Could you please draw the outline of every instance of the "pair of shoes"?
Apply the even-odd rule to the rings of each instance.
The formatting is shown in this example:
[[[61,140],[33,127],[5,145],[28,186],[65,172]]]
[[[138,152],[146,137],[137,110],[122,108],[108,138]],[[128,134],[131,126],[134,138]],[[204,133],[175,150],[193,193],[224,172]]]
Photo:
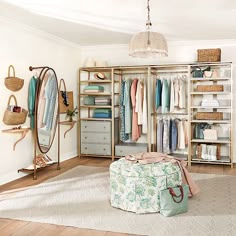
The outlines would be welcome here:
[[[45,167],[47,165],[43,155],[42,154],[38,154],[35,158],[35,162],[37,166],[38,165],[40,167]]]

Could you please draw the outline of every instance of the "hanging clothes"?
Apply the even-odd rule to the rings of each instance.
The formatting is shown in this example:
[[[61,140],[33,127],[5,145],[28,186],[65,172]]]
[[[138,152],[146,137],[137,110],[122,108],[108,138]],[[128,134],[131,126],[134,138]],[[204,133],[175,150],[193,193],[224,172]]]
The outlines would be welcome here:
[[[169,111],[170,101],[170,94],[168,81],[165,78],[162,83],[162,90],[161,97],[162,109],[162,113],[168,112]]]
[[[157,152],[158,152],[162,153],[163,151],[163,126],[164,128],[163,124],[163,120],[161,119],[159,119],[157,123],[157,138],[156,136],[157,140]]]
[[[156,92],[155,96],[156,95],[155,99],[155,103],[156,111],[162,104],[162,99],[161,101],[162,95],[162,84],[160,79],[157,79],[156,82],[156,90],[155,94]]]
[[[170,122],[170,151],[172,152],[176,151],[177,147],[178,137],[178,132],[177,125],[175,119],[171,119]]]
[[[170,120],[168,119],[164,119],[163,124],[164,122],[163,129],[163,153],[167,153],[166,154],[170,153],[169,142],[169,132]]]
[[[34,124],[35,108],[35,102],[37,90],[38,79],[37,78],[33,76],[30,80],[28,91],[28,106],[30,121],[30,128],[33,129],[34,129]]]
[[[131,134],[132,130],[132,112],[131,99],[130,95],[131,85],[131,81],[132,80],[128,79],[126,81],[125,79],[124,94],[124,99],[125,113],[125,133],[127,134]]]
[[[129,134],[126,134],[125,131],[125,109],[124,98],[125,82],[123,79],[121,82],[120,99],[120,110],[119,108],[120,116],[120,139],[121,141],[125,141],[129,139]]]
[[[184,81],[180,79],[179,82],[179,108],[183,109],[186,108],[186,88],[185,83]]]
[[[135,112],[139,113],[138,114],[138,125],[142,125],[143,123],[143,82],[139,79],[137,83],[136,97],[136,101]]]
[[[178,122],[178,149],[185,149],[185,138],[184,131],[183,122],[184,121],[180,120]]]
[[[180,80],[176,79],[174,81],[174,103],[175,107],[179,107],[179,87],[180,89],[179,85],[179,81]]]
[[[140,132],[138,124],[138,114],[139,113],[135,112],[136,102],[136,94],[138,79],[134,79],[132,83],[130,91],[132,107],[133,108],[132,119],[132,139],[133,141],[137,141],[138,140],[140,136]]]
[[[185,145],[188,146],[188,129],[187,125],[188,125],[186,120],[183,120],[184,133],[185,139]]]
[[[170,85],[170,112],[173,112],[175,108],[175,95],[174,84],[173,80],[171,80]]]
[[[143,119],[142,132],[145,134],[147,134],[147,128],[148,130],[147,125],[147,95],[146,88],[147,90],[146,84],[144,79],[143,86],[143,111],[142,116],[143,114]]]

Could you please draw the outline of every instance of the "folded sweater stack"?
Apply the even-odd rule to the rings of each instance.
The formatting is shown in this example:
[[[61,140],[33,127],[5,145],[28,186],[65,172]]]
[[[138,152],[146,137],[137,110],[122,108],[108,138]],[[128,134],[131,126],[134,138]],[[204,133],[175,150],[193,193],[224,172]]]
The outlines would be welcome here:
[[[201,106],[206,107],[218,107],[219,105],[219,101],[215,99],[203,99],[201,103]]]
[[[108,109],[104,108],[106,109],[102,108],[98,108],[94,109],[94,112],[93,117],[96,118],[111,118],[111,109],[107,108]]]
[[[96,97],[95,100],[95,105],[111,105],[111,98],[109,97]]]
[[[84,92],[89,93],[93,93],[104,92],[104,87],[99,85],[89,85],[84,88]]]

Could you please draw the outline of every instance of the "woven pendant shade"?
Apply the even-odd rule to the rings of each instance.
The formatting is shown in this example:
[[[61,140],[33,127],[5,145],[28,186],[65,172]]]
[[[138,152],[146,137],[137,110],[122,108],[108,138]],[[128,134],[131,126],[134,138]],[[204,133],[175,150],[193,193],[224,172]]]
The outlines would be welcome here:
[[[134,35],[131,40],[129,44],[129,55],[133,57],[148,58],[153,57],[168,56],[168,52],[167,43],[165,37],[161,34],[157,32],[152,32],[151,30],[152,24],[150,18],[150,8],[149,1],[151,0],[147,0],[147,5],[148,15],[146,23],[146,31],[144,32],[140,32]]]
[[[134,35],[131,40],[129,46],[129,55],[135,57],[147,58],[149,57],[168,56],[168,51],[167,44],[165,38],[162,34],[155,32],[149,32],[145,31],[147,32],[140,32]],[[146,43],[148,42],[148,32],[149,34],[150,44]]]

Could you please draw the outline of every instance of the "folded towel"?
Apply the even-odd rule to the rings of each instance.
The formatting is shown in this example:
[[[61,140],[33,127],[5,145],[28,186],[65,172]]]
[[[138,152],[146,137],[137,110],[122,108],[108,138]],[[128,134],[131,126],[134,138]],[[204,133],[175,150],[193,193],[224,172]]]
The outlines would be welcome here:
[[[111,118],[111,113],[109,114],[101,113],[97,113],[92,116],[95,118]]]
[[[109,108],[98,108],[94,109],[94,114],[98,114],[96,113],[102,114],[100,113],[105,114],[110,114],[111,113],[111,109]]]
[[[84,90],[95,90],[104,91],[104,87],[99,85],[89,85],[85,87]]]

